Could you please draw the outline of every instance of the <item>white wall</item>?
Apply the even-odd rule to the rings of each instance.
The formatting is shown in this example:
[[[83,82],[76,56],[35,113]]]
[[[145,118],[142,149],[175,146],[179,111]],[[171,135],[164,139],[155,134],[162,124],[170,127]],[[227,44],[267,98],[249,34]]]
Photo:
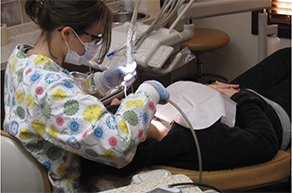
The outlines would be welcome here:
[[[224,76],[230,81],[237,76],[254,65],[258,62],[258,41],[257,36],[251,34],[251,12],[247,12],[245,13],[235,14],[216,17],[210,18],[200,19],[194,20],[195,28],[203,27],[219,29],[229,34],[230,38],[230,43],[226,47],[216,50],[225,54],[224,56],[219,54],[209,53],[204,53],[202,56],[202,60],[204,64],[204,71],[210,73],[216,73]],[[281,48],[288,47],[292,45],[290,39],[285,39],[281,38]]]
[[[148,10],[147,1],[143,0],[145,1],[142,0],[140,3],[140,8],[139,6],[140,10],[148,11],[146,10]],[[135,0],[134,1],[135,3]]]

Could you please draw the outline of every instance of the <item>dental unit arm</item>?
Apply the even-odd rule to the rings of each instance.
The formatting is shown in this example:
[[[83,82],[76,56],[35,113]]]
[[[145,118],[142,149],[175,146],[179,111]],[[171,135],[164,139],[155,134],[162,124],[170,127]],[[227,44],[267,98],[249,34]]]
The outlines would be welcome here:
[[[145,70],[154,69],[155,71],[163,69],[163,73],[167,73],[173,70],[175,66],[183,54],[179,53],[179,43],[187,40],[191,38],[194,32],[194,27],[192,24],[188,26],[181,32],[174,30],[170,30],[164,27],[170,20],[172,16],[176,13],[178,9],[186,0],[169,0],[162,8],[158,16],[151,25],[146,25],[134,22],[132,17],[131,23],[125,23],[124,25],[116,27],[112,29],[112,41],[109,52],[103,63],[99,65],[95,62],[95,57],[92,61],[91,67],[101,70],[109,69],[120,63],[129,63],[128,56],[128,35],[129,26],[134,26],[133,44],[132,57],[139,67]],[[174,54],[176,54],[173,61],[167,68],[163,68],[167,60]],[[134,9],[137,10],[138,6]]]
[[[193,24],[183,24],[183,30],[179,32],[175,28],[179,21],[186,21],[190,19],[204,18],[222,15],[244,12],[270,8],[270,0],[216,0],[200,1],[190,0],[187,4],[185,0],[166,0],[156,19],[149,25],[140,23],[136,23],[136,36],[133,40],[134,44],[132,52],[133,61],[135,61],[140,69],[147,71],[154,72],[162,75],[170,72],[180,66],[183,59],[185,57],[180,50],[180,43],[189,40],[195,32]],[[112,29],[112,41],[108,55],[101,65],[97,64],[93,58],[91,67],[98,69],[108,69],[120,63],[125,63],[126,59],[126,45],[129,22]],[[174,14],[178,14],[176,19],[169,28],[165,28],[166,23],[168,23]]]
[[[188,62],[193,58],[188,49],[185,53],[180,48],[180,43],[186,41],[192,37],[194,33],[194,24],[184,24],[183,31],[178,31],[174,29],[178,22],[182,20],[187,20],[199,18],[203,18],[242,12],[264,9],[270,7],[270,0],[218,0],[190,1],[187,5],[185,0],[166,0],[158,15],[151,25],[148,25],[136,22],[134,13],[131,23],[127,23],[112,29],[112,39],[110,49],[106,58],[101,64],[97,64],[97,58],[93,58],[88,66],[98,70],[104,71],[122,63],[127,64],[126,76],[121,86],[115,89],[102,98],[103,103],[108,103],[114,97],[120,96],[121,89],[135,81],[126,83],[129,79],[136,75],[134,70],[138,67],[146,72],[150,72],[153,75],[163,75],[168,73]],[[127,41],[129,32],[129,25],[132,29],[133,35],[131,39],[131,45],[132,47],[130,51],[131,57],[128,57]],[[169,28],[164,27],[175,14],[178,14],[177,18]],[[261,37],[263,33],[259,33],[259,40],[266,39]],[[137,13],[139,4],[136,5],[134,12]],[[266,23],[262,24],[258,24],[266,27]]]

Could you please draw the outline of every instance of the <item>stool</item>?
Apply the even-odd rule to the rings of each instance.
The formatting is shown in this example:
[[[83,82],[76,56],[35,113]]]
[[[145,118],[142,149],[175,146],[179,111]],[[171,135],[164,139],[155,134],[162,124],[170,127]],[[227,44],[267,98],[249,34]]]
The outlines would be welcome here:
[[[214,29],[202,28],[198,28],[200,29],[195,29],[195,32],[193,37],[189,40],[181,44],[181,49],[187,47],[193,52],[196,57],[197,74],[180,77],[179,80],[188,80],[203,83],[209,83],[213,82],[217,80],[223,82],[228,82],[226,78],[222,76],[214,74],[209,74],[203,73],[203,64],[200,57],[202,53],[220,48],[227,45],[228,44],[230,39],[228,34],[220,30]]]

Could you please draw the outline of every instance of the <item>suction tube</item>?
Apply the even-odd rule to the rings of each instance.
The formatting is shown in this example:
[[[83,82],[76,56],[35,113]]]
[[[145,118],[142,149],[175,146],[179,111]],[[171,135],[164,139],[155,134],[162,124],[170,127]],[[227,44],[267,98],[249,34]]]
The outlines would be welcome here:
[[[196,146],[198,156],[199,168],[199,183],[202,183],[202,160],[200,148],[198,140],[193,127],[185,113],[184,113],[180,107],[179,106],[169,99],[166,100],[166,101],[173,105],[181,114],[187,123],[190,129],[194,139]]]

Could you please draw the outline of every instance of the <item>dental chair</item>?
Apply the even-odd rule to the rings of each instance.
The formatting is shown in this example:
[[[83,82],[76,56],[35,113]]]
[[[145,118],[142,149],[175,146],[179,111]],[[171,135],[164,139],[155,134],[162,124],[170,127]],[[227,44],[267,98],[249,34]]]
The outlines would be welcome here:
[[[1,130],[1,192],[50,192],[52,191],[50,183],[48,177],[47,170],[31,155],[27,152],[20,141],[16,138],[5,131]]]
[[[51,192],[51,188],[46,169],[26,151],[19,140],[1,129],[1,192]],[[283,182],[289,180],[291,183],[291,146],[287,151],[279,150],[275,157],[271,160],[265,163],[252,166],[237,168],[228,170],[214,171],[203,171],[202,176],[202,182],[216,187],[225,192],[237,192],[266,186]],[[169,171],[172,175],[183,174],[189,177],[194,182],[199,182],[199,172],[197,171],[161,165],[154,165],[146,170],[150,170],[163,169]]]
[[[238,192],[276,184],[289,180],[291,183],[291,147],[289,147],[287,151],[279,150],[275,157],[271,160],[265,163],[260,164],[251,166],[232,169],[228,170],[214,171],[202,171],[202,182],[216,187],[223,191]],[[179,174],[183,174],[187,176],[194,182],[199,182],[199,172],[194,170],[182,169],[174,167],[157,165],[151,167],[151,169],[164,169],[170,171],[172,175]],[[204,188],[201,189],[204,190]]]

